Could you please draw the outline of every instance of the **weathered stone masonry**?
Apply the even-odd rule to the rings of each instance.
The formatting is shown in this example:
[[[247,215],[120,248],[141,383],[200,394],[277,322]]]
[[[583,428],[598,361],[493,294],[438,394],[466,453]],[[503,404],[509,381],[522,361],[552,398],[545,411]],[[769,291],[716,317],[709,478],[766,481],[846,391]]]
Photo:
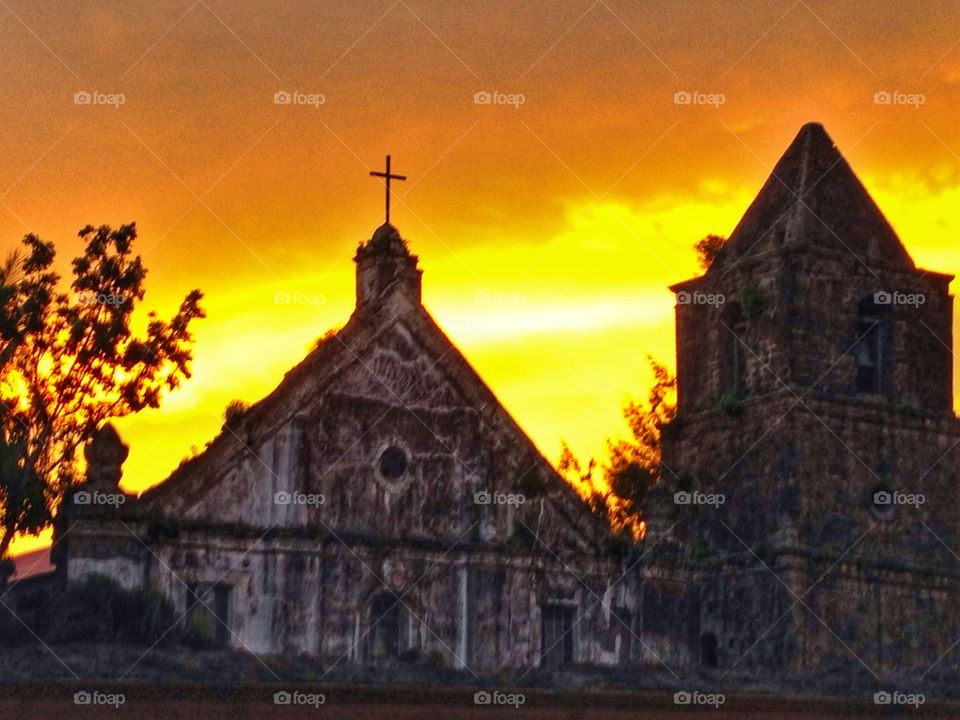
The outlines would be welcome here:
[[[707,273],[673,288],[679,297],[723,296],[723,304],[677,302],[678,418],[665,437],[664,476],[652,537],[677,522],[663,548],[675,542],[673,577],[684,576],[695,613],[690,625],[691,652],[702,664],[725,668],[810,668],[862,662],[874,672],[930,668],[960,637],[960,612],[955,601],[960,581],[957,453],[960,425],[952,413],[952,276],[917,269],[884,218],[820,125],[808,125],[801,131]],[[673,491],[725,495],[720,507],[675,506]],[[876,497],[924,497],[923,505],[876,502]],[[957,664],[952,654],[941,662]]]
[[[223,642],[261,654],[306,653],[332,663],[425,657],[441,665],[486,673],[575,664],[616,664],[629,658],[631,639],[628,584],[620,581],[622,561],[610,551],[608,531],[543,458],[421,306],[419,265],[393,227],[384,225],[357,251],[357,308],[347,325],[288,373],[277,389],[224,431],[205,452],[181,466],[166,482],[116,511],[74,507],[61,549],[69,582],[92,572],[107,573],[129,587],[144,585],[162,591],[185,614],[199,592],[215,616],[212,630]],[[102,443],[120,444],[108,429]]]

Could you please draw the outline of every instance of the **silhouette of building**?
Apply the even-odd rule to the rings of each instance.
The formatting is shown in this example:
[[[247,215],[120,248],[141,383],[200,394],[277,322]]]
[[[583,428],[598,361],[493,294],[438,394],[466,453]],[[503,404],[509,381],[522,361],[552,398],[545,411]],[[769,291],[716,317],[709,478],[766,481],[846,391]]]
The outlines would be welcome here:
[[[649,614],[659,625],[648,631],[649,641],[677,662],[729,669],[806,668],[859,663],[878,673],[891,669],[930,668],[960,640],[957,604],[960,540],[956,446],[960,441],[960,425],[952,412],[952,276],[917,268],[885,218],[820,124],[804,125],[704,276],[675,285],[679,416],[664,434],[663,481],[651,510],[649,542],[662,541],[646,571]]]
[[[539,453],[421,304],[421,270],[395,228],[385,223],[357,250],[357,308],[343,329],[322,341],[267,397],[230,421],[205,452],[186,462],[157,488],[118,507],[74,501],[58,521],[57,568],[70,583],[95,572],[160,591],[174,602],[186,625],[204,626],[214,641],[259,653],[306,653],[331,662],[380,662],[395,658],[430,657],[442,665],[522,677],[528,669],[638,662],[681,671],[716,668],[720,674],[853,666],[880,672],[957,664],[950,652],[960,637],[960,522],[956,448],[960,425],[953,412],[951,276],[919,269],[820,124],[804,125],[705,274],[676,285],[678,416],[663,432],[662,480],[648,495],[643,546],[624,556],[611,545],[609,532]],[[116,493],[125,447],[110,427],[88,449],[91,493]]]
[[[343,329],[325,339],[265,398],[232,420],[202,454],[184,463],[161,485],[116,507],[94,502],[92,493],[116,493],[125,448],[109,426],[87,450],[94,476],[59,524],[57,554],[69,584],[95,572],[110,576],[126,587],[151,587],[172,600],[188,631],[203,633],[210,641],[261,654],[309,654],[332,664],[428,658],[440,665],[484,673],[569,665],[619,663],[630,654],[629,602],[607,529],[545,460],[421,304],[421,269],[396,229],[384,223],[356,253],[356,309]]]

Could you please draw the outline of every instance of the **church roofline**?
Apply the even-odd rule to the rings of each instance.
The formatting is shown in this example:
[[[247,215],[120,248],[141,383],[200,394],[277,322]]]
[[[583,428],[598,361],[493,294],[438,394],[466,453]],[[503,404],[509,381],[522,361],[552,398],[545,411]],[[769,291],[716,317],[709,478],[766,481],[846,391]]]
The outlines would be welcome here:
[[[582,523],[577,524],[580,536],[589,539],[589,544],[600,547],[593,534],[601,532],[609,540],[610,528],[590,512],[583,500],[543,454],[503,405],[473,366],[422,305],[416,304],[397,318],[387,314],[354,311],[346,325],[311,352],[287,372],[277,386],[265,396],[250,406],[235,428],[223,428],[207,448],[175,469],[165,480],[144,492],[140,499],[150,503],[160,500],[192,476],[214,470],[223,453],[250,451],[245,429],[263,423],[265,434],[289,421],[296,413],[288,413],[281,417],[269,417],[278,405],[281,396],[316,372],[322,377],[311,393],[322,392],[341,370],[354,362],[363,349],[391,324],[401,322],[421,342],[441,355],[437,365],[446,369],[459,391],[467,401],[479,409],[493,425],[503,425],[523,446],[534,462],[530,469],[538,468],[547,475],[547,496],[555,490],[569,500],[583,505],[584,510],[589,513],[592,532]],[[571,524],[578,521],[560,506],[559,510]],[[218,482],[221,478],[211,472],[206,484]]]

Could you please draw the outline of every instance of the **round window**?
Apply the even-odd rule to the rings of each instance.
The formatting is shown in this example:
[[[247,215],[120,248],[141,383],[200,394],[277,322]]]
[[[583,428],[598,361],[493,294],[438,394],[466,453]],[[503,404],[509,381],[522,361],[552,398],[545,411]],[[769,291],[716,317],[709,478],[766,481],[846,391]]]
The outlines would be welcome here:
[[[379,457],[378,466],[379,472],[383,478],[394,481],[398,480],[406,473],[408,466],[408,459],[404,450],[394,444],[384,449]]]

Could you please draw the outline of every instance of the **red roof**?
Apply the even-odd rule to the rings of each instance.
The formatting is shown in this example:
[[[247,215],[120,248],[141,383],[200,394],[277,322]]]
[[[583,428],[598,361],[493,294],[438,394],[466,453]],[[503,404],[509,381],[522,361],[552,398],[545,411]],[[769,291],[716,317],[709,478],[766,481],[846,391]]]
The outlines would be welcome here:
[[[16,581],[23,580],[29,577],[53,571],[56,567],[51,563],[50,556],[50,548],[48,547],[11,558],[15,564],[16,568],[15,573],[10,580]]]

